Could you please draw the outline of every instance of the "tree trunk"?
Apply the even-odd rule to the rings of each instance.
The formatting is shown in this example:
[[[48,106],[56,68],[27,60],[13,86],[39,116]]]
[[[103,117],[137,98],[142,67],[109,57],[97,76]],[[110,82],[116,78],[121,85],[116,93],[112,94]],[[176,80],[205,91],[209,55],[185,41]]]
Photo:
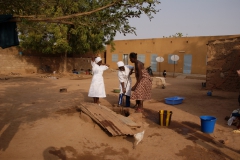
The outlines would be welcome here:
[[[67,71],[67,52],[65,52],[63,59],[64,60],[63,67],[63,73],[66,73]]]

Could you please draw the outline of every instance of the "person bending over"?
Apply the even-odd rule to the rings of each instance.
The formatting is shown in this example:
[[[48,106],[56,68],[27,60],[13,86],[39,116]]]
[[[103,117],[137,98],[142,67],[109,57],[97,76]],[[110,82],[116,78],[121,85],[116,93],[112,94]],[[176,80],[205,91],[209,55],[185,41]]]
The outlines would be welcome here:
[[[137,104],[136,112],[143,112],[143,101],[151,99],[151,98],[152,80],[146,69],[145,70],[144,65],[141,61],[137,60],[137,53],[132,52],[129,56],[132,63],[134,63],[135,67],[134,66],[135,71],[136,83],[132,88],[133,93],[131,95],[131,99],[136,100]]]

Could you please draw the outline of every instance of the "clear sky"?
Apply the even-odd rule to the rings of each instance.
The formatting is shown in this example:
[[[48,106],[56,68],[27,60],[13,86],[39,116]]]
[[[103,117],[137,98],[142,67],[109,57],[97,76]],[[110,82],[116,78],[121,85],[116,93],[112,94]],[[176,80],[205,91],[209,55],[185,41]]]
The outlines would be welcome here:
[[[159,0],[162,2],[156,7],[161,10],[156,15],[152,15],[155,17],[150,21],[147,16],[143,15],[139,18],[135,18],[130,20],[130,25],[136,27],[136,32],[137,36],[133,34],[128,34],[125,36],[119,33],[116,35],[115,40],[136,39],[161,38],[164,36],[167,37],[174,34],[179,32],[183,34],[184,38],[186,36],[190,37],[195,36],[204,36],[225,35],[229,35],[240,34],[240,0]]]

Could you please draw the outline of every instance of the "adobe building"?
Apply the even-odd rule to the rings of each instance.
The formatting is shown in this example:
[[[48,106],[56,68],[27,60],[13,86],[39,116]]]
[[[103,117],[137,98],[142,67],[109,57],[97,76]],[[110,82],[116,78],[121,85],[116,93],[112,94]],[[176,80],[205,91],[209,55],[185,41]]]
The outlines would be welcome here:
[[[146,67],[150,66],[154,72],[162,72],[163,70],[167,70],[167,72],[172,72],[190,74],[206,74],[207,62],[207,55],[208,49],[207,45],[210,41],[220,39],[226,39],[236,37],[240,35],[227,35],[223,36],[211,36],[189,37],[163,38],[144,39],[124,40],[114,40],[115,46],[115,50],[111,52],[111,47],[109,44],[106,48],[106,63],[109,64],[112,69],[117,69],[116,61],[122,61],[126,64],[132,65],[129,59],[130,52],[136,52],[138,55],[138,59],[144,63]],[[172,55],[179,55],[179,60],[175,62],[171,60]],[[157,62],[156,59],[158,57],[163,57],[165,61],[161,62]]]
[[[220,39],[209,41],[208,44],[207,50],[208,50],[207,54],[208,60],[207,58],[206,88],[210,90],[221,89],[221,90],[230,91],[235,91],[240,92],[240,76],[239,78],[236,71],[240,69],[240,37],[235,37],[237,38]]]

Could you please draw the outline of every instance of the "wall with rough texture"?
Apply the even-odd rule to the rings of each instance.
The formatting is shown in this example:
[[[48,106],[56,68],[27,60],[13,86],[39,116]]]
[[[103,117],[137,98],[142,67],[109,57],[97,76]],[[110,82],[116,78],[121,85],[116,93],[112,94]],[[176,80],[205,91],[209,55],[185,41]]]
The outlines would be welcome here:
[[[10,48],[2,49],[0,47],[0,74],[17,73],[33,73],[33,72],[37,73],[40,69],[41,67],[46,65],[50,66],[52,72],[53,71],[62,72],[63,70],[63,64],[64,60],[60,57],[55,57],[52,55],[38,55],[24,54],[20,55],[18,50],[15,46]],[[71,72],[75,67],[77,71],[91,69],[91,62],[90,64],[91,59],[89,58],[69,58],[68,56],[67,63],[67,72]],[[104,58],[103,61],[104,63]]]
[[[209,41],[208,46],[207,57],[207,61],[206,82],[206,88],[210,90],[219,89],[229,91],[240,91],[240,77],[238,77],[236,70],[240,70],[240,37],[236,37],[238,38],[221,39],[219,40]]]

